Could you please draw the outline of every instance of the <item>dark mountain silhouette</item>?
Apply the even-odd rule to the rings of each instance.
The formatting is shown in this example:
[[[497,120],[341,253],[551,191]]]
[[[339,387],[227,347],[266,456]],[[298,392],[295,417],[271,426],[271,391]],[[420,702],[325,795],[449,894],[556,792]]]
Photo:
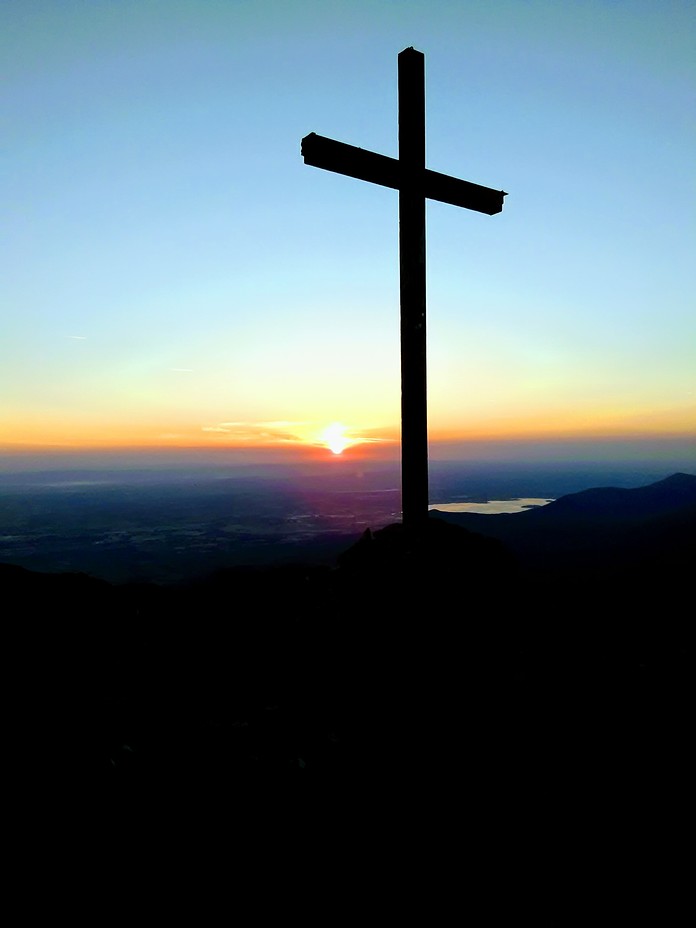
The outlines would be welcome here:
[[[350,848],[362,866],[409,866],[417,845],[443,873],[453,866],[452,836],[461,832],[484,874],[541,873],[558,892],[563,913],[567,860],[584,844],[611,833],[640,856],[652,845],[661,822],[679,815],[686,756],[688,655],[686,636],[688,552],[693,550],[694,477],[678,475],[637,491],[596,490],[569,496],[528,513],[465,519],[475,532],[433,517],[426,536],[413,541],[398,524],[366,534],[331,567],[307,565],[224,570],[176,588],[137,583],[117,586],[79,574],[51,575],[0,564],[4,640],[13,717],[20,734],[12,754],[32,803],[49,795],[60,808],[84,808],[127,847],[136,821],[159,813],[162,821],[223,836],[239,861],[291,816],[282,848],[291,855],[313,816],[315,848]],[[559,552],[558,569],[533,570],[535,558]],[[600,567],[609,554],[622,569]],[[510,525],[526,525],[527,542]]]
[[[526,568],[539,572],[586,569],[602,572],[606,575],[641,566],[675,570],[685,568],[696,561],[696,476],[679,473],[651,485],[634,489],[598,488],[567,495],[544,506],[513,514],[484,515],[433,511],[432,516],[500,541],[512,551]]]
[[[632,489],[610,488],[595,488],[568,495],[552,502],[537,512],[545,512],[547,519],[549,512],[557,516],[561,513],[573,512],[596,518],[633,520],[668,515],[696,505],[696,476],[683,473],[677,473],[658,482],[646,486]]]

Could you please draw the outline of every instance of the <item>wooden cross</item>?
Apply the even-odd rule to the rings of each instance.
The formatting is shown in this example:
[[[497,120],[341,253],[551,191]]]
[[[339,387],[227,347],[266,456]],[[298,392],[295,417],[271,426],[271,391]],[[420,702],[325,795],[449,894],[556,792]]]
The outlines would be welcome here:
[[[491,215],[501,212],[505,193],[425,169],[425,95],[424,54],[410,47],[398,54],[398,103],[399,159],[394,159],[311,133],[302,139],[301,154],[307,164],[399,190],[399,231],[401,332],[402,514],[405,529],[419,532],[425,528],[428,514],[428,449],[427,426],[425,226],[425,199],[429,198]]]

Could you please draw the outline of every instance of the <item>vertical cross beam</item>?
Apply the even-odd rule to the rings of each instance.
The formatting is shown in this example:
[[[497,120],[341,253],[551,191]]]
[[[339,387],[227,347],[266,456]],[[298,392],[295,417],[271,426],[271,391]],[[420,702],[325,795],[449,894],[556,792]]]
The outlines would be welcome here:
[[[412,537],[426,529],[428,516],[428,447],[427,424],[426,333],[425,203],[428,198],[491,215],[501,212],[506,193],[425,169],[425,99],[424,54],[408,47],[398,55],[398,92],[399,158],[394,159],[311,133],[302,139],[302,155],[306,164],[399,190],[399,225],[401,336],[402,487],[403,526]]]
[[[425,218],[426,201],[425,186],[425,93],[424,54],[408,47],[398,55],[398,109],[399,159],[402,179],[399,191],[399,234],[401,325],[401,405],[402,427],[402,509],[404,529],[411,533],[421,532],[428,520],[428,442],[427,419]]]

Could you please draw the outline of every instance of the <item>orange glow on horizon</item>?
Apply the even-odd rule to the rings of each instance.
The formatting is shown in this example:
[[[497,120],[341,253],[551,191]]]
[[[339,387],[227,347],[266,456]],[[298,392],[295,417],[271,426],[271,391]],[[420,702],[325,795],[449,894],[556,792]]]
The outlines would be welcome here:
[[[216,450],[302,459],[326,460],[327,455],[371,459],[392,458],[399,454],[399,425],[376,425],[366,416],[359,421],[370,423],[364,426],[349,426],[337,421],[322,426],[315,420],[297,420],[205,421],[173,416],[156,423],[149,417],[140,419],[84,411],[70,416],[56,417],[47,409],[44,416],[11,414],[0,425],[0,454],[97,451]],[[522,416],[477,416],[457,426],[433,414],[430,430],[430,445],[490,442],[518,442],[642,440],[667,440],[696,441],[696,409],[692,405],[679,408],[657,407],[640,410],[548,410]]]

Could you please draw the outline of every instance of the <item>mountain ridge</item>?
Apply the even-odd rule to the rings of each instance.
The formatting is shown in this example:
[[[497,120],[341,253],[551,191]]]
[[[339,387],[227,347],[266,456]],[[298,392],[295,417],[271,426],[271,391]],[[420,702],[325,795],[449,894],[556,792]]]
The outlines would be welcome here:
[[[517,513],[488,515],[473,513],[454,513],[432,510],[431,516],[499,541],[511,550],[525,567],[536,571],[583,568],[602,569],[605,573],[641,564],[660,563],[663,567],[672,559],[674,565],[685,565],[696,556],[696,475],[676,473],[647,486],[630,489],[605,487],[588,489],[564,496],[548,504]]]

